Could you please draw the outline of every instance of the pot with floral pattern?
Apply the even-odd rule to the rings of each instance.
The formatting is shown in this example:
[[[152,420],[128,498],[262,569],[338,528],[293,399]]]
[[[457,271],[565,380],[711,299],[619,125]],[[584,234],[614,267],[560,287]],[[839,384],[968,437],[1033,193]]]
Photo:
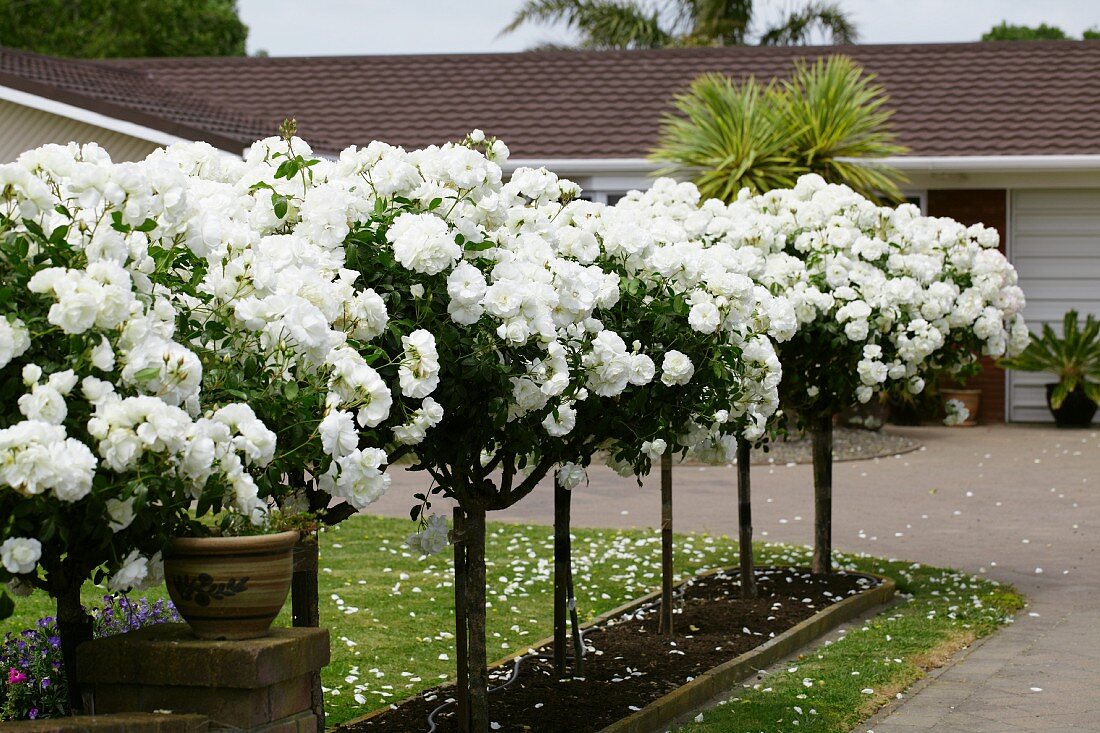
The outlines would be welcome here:
[[[224,640],[250,639],[267,635],[271,624],[285,603],[290,588],[293,569],[293,549],[299,537],[297,530],[273,534],[250,536],[174,538],[165,557],[165,581],[172,601],[195,635],[201,639]]]

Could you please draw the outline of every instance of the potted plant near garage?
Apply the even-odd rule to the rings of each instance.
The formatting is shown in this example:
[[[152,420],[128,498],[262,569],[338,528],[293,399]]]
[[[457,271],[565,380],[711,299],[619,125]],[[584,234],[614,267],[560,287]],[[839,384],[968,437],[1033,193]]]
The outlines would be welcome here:
[[[971,427],[977,425],[977,415],[981,404],[982,390],[975,388],[967,388],[967,375],[955,375],[955,385],[950,387],[941,387],[939,391],[943,402],[945,415],[945,423],[952,426]]]
[[[1016,357],[1001,361],[1004,367],[1029,372],[1045,372],[1054,374],[1059,381],[1046,384],[1047,401],[1058,427],[1084,427],[1091,424],[1100,402],[1100,320],[1091,314],[1086,317],[1083,328],[1079,327],[1079,313],[1071,309],[1063,318],[1063,335],[1059,338],[1049,324],[1044,324],[1041,336],[1033,338],[1026,350]]]
[[[982,392],[980,388],[969,386],[971,380],[981,372],[980,362],[974,361],[967,364],[940,383],[938,390],[945,418],[944,423],[949,426],[970,427],[977,425],[977,417],[981,404]]]

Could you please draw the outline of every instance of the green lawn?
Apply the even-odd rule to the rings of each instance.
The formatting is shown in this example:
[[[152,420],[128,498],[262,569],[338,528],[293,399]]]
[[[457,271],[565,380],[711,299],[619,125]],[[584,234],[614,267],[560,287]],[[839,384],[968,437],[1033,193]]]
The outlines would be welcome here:
[[[403,544],[412,524],[406,520],[360,516],[324,533],[321,543],[321,620],[332,632],[332,662],[323,673],[330,723],[343,722],[453,677],[453,594],[449,554],[420,561]],[[799,664],[797,672],[782,675],[744,700],[704,714],[706,722],[691,731],[789,730],[793,704],[804,708],[803,729],[825,731],[848,730],[843,721],[857,721],[888,690],[899,688],[919,676],[920,664],[937,646],[991,631],[1022,604],[1018,596],[995,583],[941,570],[875,559],[841,556],[843,565],[892,575],[914,599],[828,649],[817,659]],[[552,613],[552,540],[549,526],[490,524],[489,548],[489,656],[502,657],[550,635]],[[581,614],[588,619],[655,588],[659,583],[660,538],[656,532],[576,530],[575,577]],[[677,568],[684,574],[737,563],[737,543],[729,538],[689,535],[678,537]],[[21,630],[52,610],[48,599],[38,594],[18,601],[16,616],[0,624],[1,631]],[[808,565],[808,552],[802,548],[760,544],[756,549],[759,563]],[[95,604],[103,590],[89,587],[85,602]],[[825,682],[799,691],[804,677]],[[145,595],[160,598],[164,590],[154,589]],[[861,694],[863,688],[875,688],[873,695]],[[286,610],[278,623],[289,623]]]
[[[847,733],[924,674],[976,638],[992,633],[1025,605],[1022,597],[1009,587],[939,568],[867,558],[845,558],[846,563],[894,577],[904,602],[854,629],[838,640],[800,658],[782,671],[750,684],[714,709],[704,711],[692,724],[679,728],[679,733],[726,733],[732,731],[810,731],[816,733]]]

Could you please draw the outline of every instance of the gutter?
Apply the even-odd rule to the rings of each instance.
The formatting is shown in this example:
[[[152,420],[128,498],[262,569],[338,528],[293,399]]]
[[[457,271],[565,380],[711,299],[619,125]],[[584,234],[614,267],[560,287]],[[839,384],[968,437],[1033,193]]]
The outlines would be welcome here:
[[[511,158],[502,165],[503,172],[509,174],[522,167],[544,167],[560,175],[570,175],[607,174],[611,173],[626,174],[651,174],[662,168],[662,164],[643,158]]]
[[[847,162],[868,165],[880,165],[891,166],[905,172],[946,172],[967,173],[972,172],[1085,171],[1100,171],[1100,154],[1074,155],[938,156],[894,156],[874,159],[844,158],[839,159]]]
[[[1083,171],[1100,171],[1100,154],[1077,155],[931,156],[895,156],[871,159],[863,158],[839,158],[843,161],[866,165],[888,165],[907,172],[943,172],[966,173],[974,172]],[[653,175],[664,165],[644,158],[510,158],[502,167],[507,175],[522,167],[544,167],[561,175],[625,174]]]

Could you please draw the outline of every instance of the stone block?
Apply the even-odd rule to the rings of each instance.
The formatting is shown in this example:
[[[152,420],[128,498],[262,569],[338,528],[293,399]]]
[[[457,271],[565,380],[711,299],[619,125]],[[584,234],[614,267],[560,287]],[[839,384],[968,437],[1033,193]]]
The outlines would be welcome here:
[[[318,725],[316,716],[308,711],[261,726],[250,729],[249,733],[317,733]],[[221,731],[232,731],[238,733],[240,729],[232,728],[225,728],[212,725],[209,733],[221,733]]]
[[[159,685],[115,684],[93,683],[91,690],[95,712],[99,714],[139,710],[148,712],[159,710],[202,714],[218,724],[242,728],[253,728],[310,710],[311,704],[311,680],[309,674],[261,688],[235,688],[231,687],[205,688]]]
[[[271,635],[256,639],[237,641],[203,641],[193,636],[186,624],[159,624],[123,634],[86,642],[77,651],[76,677],[79,683],[130,684],[195,687],[262,688],[318,670],[329,662],[329,638],[327,628],[271,628]]]
[[[312,710],[312,677],[329,661],[328,632],[321,628],[276,628],[269,637],[238,641],[212,641],[195,639],[184,624],[164,624],[86,643],[78,649],[76,670],[89,711],[99,714],[164,711],[199,714],[212,725],[228,729],[282,733],[316,733],[317,721]]]
[[[209,720],[203,715],[193,715],[140,713],[124,713],[104,715],[85,715],[61,718],[3,723],[3,729],[18,733],[206,733],[211,730]]]

